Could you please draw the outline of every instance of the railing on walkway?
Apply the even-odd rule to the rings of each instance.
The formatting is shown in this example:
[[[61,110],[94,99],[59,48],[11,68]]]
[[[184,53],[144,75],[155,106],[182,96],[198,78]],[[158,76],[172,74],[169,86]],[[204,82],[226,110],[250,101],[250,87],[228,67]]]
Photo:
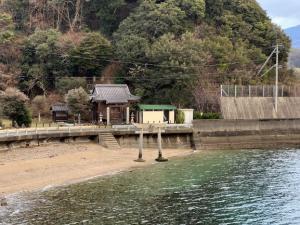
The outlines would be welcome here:
[[[221,97],[275,97],[276,90],[275,85],[257,85],[255,86],[251,85],[247,86],[237,85],[221,85]],[[288,86],[280,85],[282,86],[278,86],[278,97],[300,97],[300,86]]]
[[[12,129],[0,130],[0,137],[12,137],[31,135],[53,134],[62,133],[88,132],[113,131],[137,131],[138,129],[133,125],[125,125],[103,126],[99,126],[93,125],[95,126],[75,126],[63,127],[57,126],[59,127],[39,128],[26,128]],[[192,124],[167,124],[165,129],[175,129],[192,128]]]
[[[31,135],[47,134],[54,133],[59,133],[86,132],[95,132],[100,130],[111,129],[111,127],[101,126],[83,126],[63,127],[57,126],[59,127],[39,128],[24,128],[12,129],[0,130],[0,137],[9,136]]]

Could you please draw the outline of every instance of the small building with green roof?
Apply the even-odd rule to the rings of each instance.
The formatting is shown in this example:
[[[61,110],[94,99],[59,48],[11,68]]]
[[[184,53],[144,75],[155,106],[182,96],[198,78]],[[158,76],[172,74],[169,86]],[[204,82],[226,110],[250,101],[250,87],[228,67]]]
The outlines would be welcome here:
[[[138,110],[137,119],[139,123],[175,123],[175,113],[176,107],[172,105],[156,105],[142,104],[138,104]]]

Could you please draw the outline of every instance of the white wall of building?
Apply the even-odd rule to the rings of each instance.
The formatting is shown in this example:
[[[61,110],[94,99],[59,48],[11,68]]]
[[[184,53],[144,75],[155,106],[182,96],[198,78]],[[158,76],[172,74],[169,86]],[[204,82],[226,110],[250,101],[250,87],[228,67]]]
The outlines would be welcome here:
[[[185,116],[185,120],[184,123],[187,124],[192,124],[193,121],[194,109],[178,109],[183,112]]]
[[[175,123],[175,111],[169,111],[169,122],[171,123]]]

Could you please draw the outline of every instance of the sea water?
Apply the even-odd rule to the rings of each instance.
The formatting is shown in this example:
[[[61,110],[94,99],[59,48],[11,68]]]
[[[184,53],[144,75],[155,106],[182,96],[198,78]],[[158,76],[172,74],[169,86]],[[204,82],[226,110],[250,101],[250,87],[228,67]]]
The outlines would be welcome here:
[[[12,197],[9,201],[9,206],[0,208],[0,224],[60,224],[122,224],[126,225],[137,224],[164,224],[168,225],[195,224],[211,225],[220,224],[251,224],[259,225],[300,224],[300,150],[242,150],[238,151],[204,151],[183,158],[173,159],[166,163],[162,163],[131,171],[125,172],[112,176],[100,178],[78,184],[62,187],[40,192],[34,192]]]

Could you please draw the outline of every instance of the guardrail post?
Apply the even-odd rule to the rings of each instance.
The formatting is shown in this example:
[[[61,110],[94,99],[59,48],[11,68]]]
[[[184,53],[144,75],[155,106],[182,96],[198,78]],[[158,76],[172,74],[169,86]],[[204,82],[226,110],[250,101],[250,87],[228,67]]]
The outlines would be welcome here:
[[[235,90],[235,99],[237,96],[237,86],[236,85],[234,86]]]
[[[223,97],[223,85],[221,85],[221,97]]]

